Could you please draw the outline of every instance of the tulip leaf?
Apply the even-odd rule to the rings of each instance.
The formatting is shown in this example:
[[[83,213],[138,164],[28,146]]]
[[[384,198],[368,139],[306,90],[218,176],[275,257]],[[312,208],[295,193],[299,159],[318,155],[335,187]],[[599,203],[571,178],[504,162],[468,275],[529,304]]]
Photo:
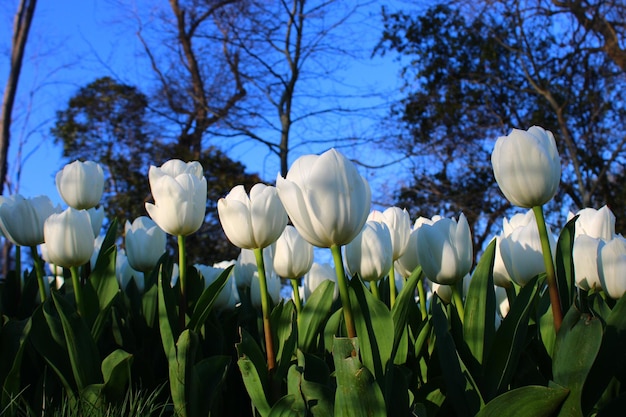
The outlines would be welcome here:
[[[190,406],[191,416],[198,417],[210,415],[211,407],[221,391],[221,386],[226,377],[231,360],[230,356],[217,355],[205,358],[193,366],[191,383],[188,389],[188,399]]]
[[[164,350],[167,356],[169,361],[176,357],[176,348],[175,344],[180,332],[177,319],[176,302],[174,291],[170,285],[171,264],[163,262],[160,266],[160,270],[158,278],[158,301],[159,323],[160,332]]]
[[[335,338],[333,345],[333,359],[335,366],[335,375],[337,382],[337,389],[335,398],[334,417],[340,417],[383,417],[387,416],[384,398],[379,386],[371,372],[360,363],[358,351],[359,345],[358,338]]]
[[[262,351],[252,336],[245,330],[245,329],[240,328],[241,341],[235,345],[239,356],[238,365],[241,372],[243,381],[249,396],[253,404],[261,414],[263,416],[267,416],[270,410],[270,406],[266,394],[269,384],[269,378],[266,361]]]
[[[213,304],[226,284],[233,266],[230,266],[224,270],[215,281],[208,286],[202,293],[195,304],[195,306],[189,322],[188,327],[198,333],[211,312]]]
[[[189,411],[193,404],[188,393],[192,388],[192,376],[194,360],[198,346],[198,336],[187,328],[180,335],[176,343],[175,352],[175,356],[169,358],[169,382],[172,399],[177,416],[186,417],[193,417]]]
[[[484,395],[487,400],[495,397],[504,391],[509,384],[515,372],[521,354],[524,348],[523,342],[526,338],[530,313],[534,307],[540,285],[544,281],[534,277],[527,285],[522,288],[512,304],[508,313],[502,322],[495,335],[493,345],[486,360],[483,368],[485,372],[485,384]]]
[[[576,291],[573,258],[572,254],[573,250],[575,231],[575,225],[578,215],[569,220],[562,230],[559,236],[556,249],[555,265],[557,282],[558,289],[561,302],[562,311],[566,312],[574,302]]]
[[[343,311],[341,307],[330,316],[324,328],[324,341],[325,351],[332,352],[333,345],[335,336],[339,336],[341,333],[341,327],[343,327]],[[345,334],[345,331],[342,333]]]
[[[553,364],[553,378],[556,383],[569,389],[570,394],[563,404],[559,416],[583,416],[581,400],[583,385],[599,351],[602,340],[602,322],[596,317],[592,317],[578,313],[574,305],[565,317],[561,328],[557,336]],[[570,328],[569,325],[573,320],[574,324]],[[573,319],[568,321],[570,315]]]
[[[496,309],[495,294],[493,276],[493,268],[495,257],[496,240],[492,240],[482,256],[472,276],[465,304],[465,319],[463,325],[463,331],[464,339],[475,360],[480,364],[482,364],[491,346],[495,333],[495,317]]]
[[[457,416],[472,416],[480,409],[483,404],[483,400],[476,384],[464,363],[458,352],[453,338],[450,333],[450,326],[449,321],[444,310],[444,304],[436,293],[432,302],[432,311],[433,325],[436,337],[436,347],[440,364],[445,382],[447,399],[455,410]]]
[[[405,283],[402,289],[398,295],[395,303],[392,308],[392,316],[394,327],[394,339],[391,356],[396,364],[402,364],[406,362],[406,358],[408,354],[408,326],[407,319],[411,308],[417,309],[415,301],[415,290],[420,280],[422,274],[421,267],[417,267],[412,273]]]
[[[324,280],[313,292],[308,298],[302,309],[299,317],[298,336],[298,348],[304,352],[308,352],[312,350],[314,342],[316,341],[319,334],[331,311],[332,306],[335,283],[329,280]]]
[[[382,302],[373,297],[358,278],[353,278],[350,283],[350,296],[355,325],[361,351],[361,359],[363,364],[373,373],[377,380],[382,381],[387,364],[391,358],[394,340],[394,325],[392,315],[387,306]]]
[[[0,379],[2,386],[1,408],[6,411],[8,406],[14,407],[13,399],[17,397],[21,388],[21,370],[22,360],[25,348],[30,343],[29,338],[32,326],[32,317],[27,320],[10,320],[6,322],[2,328],[2,335],[0,349],[0,355],[3,359],[0,363],[1,374]],[[10,415],[16,414],[17,410],[13,410],[15,413],[7,413]]]
[[[532,417],[549,417],[554,415],[568,395],[569,391],[561,387],[549,387],[530,385],[511,390],[495,398],[485,405],[476,415],[476,417],[494,417],[509,416]]]
[[[89,330],[82,319],[67,300],[61,295],[53,291],[51,295],[59,317],[62,326],[65,339],[65,343],[70,362],[77,386],[78,390],[81,391],[89,385],[101,382],[102,378],[101,370],[99,368],[100,360],[98,350]]]
[[[304,403],[293,394],[288,394],[277,401],[272,408],[268,416],[271,417],[307,417],[307,411]]]
[[[612,378],[625,371],[626,363],[626,357],[623,352],[626,352],[626,293],[617,302],[608,316],[605,316],[606,324],[603,335],[600,350],[596,356],[595,361],[587,377],[587,381],[583,387],[582,404],[583,412],[586,416],[592,408],[598,401],[609,384]]]
[[[36,350],[39,354],[53,370],[71,399],[76,392],[76,386],[72,378],[73,374],[67,351],[63,332],[63,328],[58,317],[53,310],[53,301],[49,298],[33,313],[32,320],[32,329],[30,334],[30,338]]]
[[[131,377],[131,366],[133,359],[133,355],[121,349],[117,349],[112,352],[102,361],[101,370],[104,380],[103,390],[108,400],[112,401],[114,400],[119,401],[123,400],[127,390],[127,385]]]
[[[19,304],[17,312],[17,318],[26,318],[30,316],[38,303],[38,297],[39,291],[36,272],[34,267],[29,274],[25,274],[23,289],[21,289],[21,294],[14,299],[19,300]]]
[[[295,305],[291,299],[286,302],[281,301],[271,312],[270,320],[274,341],[274,346],[276,354],[277,364],[275,371],[275,378],[282,379],[287,373],[291,364],[291,361],[295,354],[297,343],[297,329]]]

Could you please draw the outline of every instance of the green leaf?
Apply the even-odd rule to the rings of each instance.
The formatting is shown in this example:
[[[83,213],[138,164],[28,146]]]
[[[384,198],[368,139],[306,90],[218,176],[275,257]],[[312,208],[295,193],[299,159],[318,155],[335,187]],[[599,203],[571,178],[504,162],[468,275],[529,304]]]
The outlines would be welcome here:
[[[573,304],[576,293],[573,258],[572,255],[574,242],[575,230],[575,225],[578,215],[570,219],[562,230],[559,236],[556,249],[555,265],[558,291],[561,302],[562,311],[567,312]]]
[[[98,350],[89,330],[84,322],[68,301],[63,298],[63,296],[54,291],[50,294],[55,306],[62,326],[65,339],[65,344],[78,390],[81,391],[89,385],[102,382],[102,375],[99,367],[100,361]]]
[[[238,365],[241,372],[244,384],[253,404],[261,414],[264,417],[268,415],[270,411],[270,406],[266,395],[269,383],[269,379],[266,360],[260,348],[250,334],[244,329],[240,327],[241,341],[235,345],[239,356]]]
[[[21,370],[22,360],[25,348],[30,343],[27,343],[32,326],[32,318],[24,321],[10,320],[5,323],[2,329],[1,348],[0,355],[3,359],[0,365],[2,368],[2,375],[0,381],[2,384],[2,393],[1,406],[4,411],[9,404],[13,405],[13,399],[18,397],[21,389]]]
[[[588,375],[583,389],[582,402],[583,413],[587,415],[592,408],[598,401],[609,384],[612,378],[619,374],[617,372],[623,372],[626,365],[626,332],[626,294],[617,301],[610,314],[606,316],[606,324],[603,335],[600,350],[596,356],[595,361]]]
[[[121,349],[117,349],[112,352],[102,361],[101,370],[104,380],[104,385],[103,390],[108,401],[122,401],[127,391],[127,386],[131,377],[131,366],[133,359],[133,355]]]
[[[353,278],[350,283],[350,296],[356,330],[361,350],[360,354],[362,362],[374,375],[376,379],[382,381],[388,363],[391,358],[394,340],[394,323],[391,313],[386,305],[372,296],[359,279]]]
[[[391,357],[395,360],[397,355],[399,364],[405,363],[408,352],[408,329],[407,318],[411,308],[417,308],[415,301],[415,291],[417,286],[420,281],[420,277],[422,274],[421,267],[417,267],[412,273],[405,283],[396,300],[391,312],[394,326],[394,339]]]
[[[295,354],[298,334],[297,335],[296,313],[293,301],[289,300],[285,304],[282,300],[272,311],[270,317],[271,326],[274,340],[274,346],[276,351],[277,365],[275,369],[275,378],[281,380],[286,375],[291,363],[291,361]]]
[[[215,399],[221,392],[220,387],[226,378],[227,372],[231,362],[230,356],[216,355],[204,359],[194,365],[189,399],[193,412],[193,416],[208,416]]]
[[[175,360],[176,356],[176,345],[181,329],[179,329],[176,305],[177,306],[174,290],[170,287],[171,267],[170,262],[159,265],[160,270],[158,277],[158,301],[159,323],[160,332],[164,350],[168,358],[168,361]]]
[[[172,399],[177,416],[186,417],[193,417],[189,410],[194,406],[191,403],[188,393],[191,389],[192,385],[192,375],[196,352],[198,347],[198,336],[187,328],[180,335],[177,341],[176,346],[175,357],[169,359],[169,380]]]
[[[463,325],[463,329],[464,339],[473,356],[479,364],[482,364],[493,342],[495,334],[495,319],[496,309],[495,294],[493,278],[493,268],[495,257],[495,252],[496,242],[494,238],[489,245],[482,256],[472,276],[465,304],[465,319]]]
[[[484,398],[488,400],[493,398],[504,391],[509,384],[515,372],[521,354],[524,348],[523,342],[526,338],[530,314],[535,304],[541,281],[534,277],[527,285],[522,288],[512,304],[509,312],[502,322],[495,336],[493,346],[484,364],[485,376]]]
[[[335,283],[329,280],[325,280],[315,289],[304,305],[299,316],[298,337],[298,348],[304,352],[310,352],[323,326],[331,312]]]
[[[506,416],[529,417],[549,417],[554,415],[568,395],[569,391],[565,388],[557,387],[550,388],[542,386],[525,386],[507,392],[495,398],[485,405],[478,413],[475,417],[499,417]]]
[[[269,417],[307,417],[307,411],[304,403],[293,394],[288,395],[284,396],[276,402],[269,413]]]
[[[213,305],[228,280],[232,267],[230,266],[224,270],[216,280],[203,291],[195,305],[188,327],[196,332],[200,332],[200,330],[210,313]]]
[[[436,347],[440,364],[445,382],[447,399],[454,408],[457,416],[473,416],[480,408],[484,404],[481,395],[473,378],[457,351],[455,343],[450,333],[450,327],[448,319],[444,310],[444,306],[439,296],[435,295],[432,302],[432,313],[433,325],[436,337]]]
[[[385,417],[387,413],[383,396],[379,386],[371,372],[358,361],[358,338],[335,338],[333,345],[333,359],[335,366],[335,373],[337,384],[334,413],[334,417],[358,417],[362,416],[373,417]]]
[[[553,365],[553,376],[554,382],[570,390],[570,394],[562,406],[559,416],[583,416],[581,400],[583,385],[598,353],[602,340],[602,323],[598,318],[585,315],[575,312],[576,307],[572,306],[570,310],[573,314],[567,314],[557,336]],[[567,315],[577,318],[570,328]]]

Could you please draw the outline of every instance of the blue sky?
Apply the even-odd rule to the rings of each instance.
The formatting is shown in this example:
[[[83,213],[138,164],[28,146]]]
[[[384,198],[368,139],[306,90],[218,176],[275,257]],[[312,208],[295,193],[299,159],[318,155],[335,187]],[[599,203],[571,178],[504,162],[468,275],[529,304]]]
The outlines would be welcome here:
[[[121,78],[125,82],[141,87],[148,67],[135,34],[136,26],[121,9],[112,6],[112,2],[104,0],[83,1],[57,0],[53,2],[39,2],[30,35],[14,114],[14,126],[9,159],[9,173],[15,182],[17,166],[16,161],[21,160],[21,176],[19,182],[19,192],[25,196],[48,195],[53,201],[61,203],[54,185],[54,175],[63,165],[60,147],[54,144],[49,132],[56,111],[65,107],[69,98],[81,87],[101,76],[108,75]],[[396,92],[399,85],[399,64],[389,57],[352,63],[342,75],[355,88],[377,85]],[[245,143],[229,151],[231,157],[243,161],[251,172],[257,172],[266,180],[273,180],[278,172],[278,161],[273,157],[248,160],[245,155],[267,152],[255,144]],[[0,82],[5,85],[12,21],[17,5],[17,0],[0,3]],[[375,42],[381,25],[378,19],[371,19],[363,30],[363,42]],[[138,1],[144,13],[154,2]],[[373,1],[370,12],[375,16],[381,4]],[[370,181],[380,174],[363,171]],[[316,152],[313,148],[303,147],[301,153]],[[378,187],[372,183],[373,192]]]

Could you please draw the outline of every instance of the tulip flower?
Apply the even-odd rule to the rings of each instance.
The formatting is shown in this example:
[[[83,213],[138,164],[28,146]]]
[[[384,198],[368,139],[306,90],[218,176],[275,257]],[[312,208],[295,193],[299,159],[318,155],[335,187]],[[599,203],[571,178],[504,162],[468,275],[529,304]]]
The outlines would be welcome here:
[[[542,245],[536,221],[535,220],[535,214],[533,210],[529,210],[524,214],[520,213],[513,216],[510,220],[504,219],[502,233],[498,238],[498,243],[502,260],[508,274],[514,282],[523,287],[535,276],[546,271],[545,263],[543,261],[543,256]],[[553,251],[556,247],[556,241],[550,232],[550,246]]]
[[[133,269],[139,271],[146,273],[152,270],[166,250],[166,234],[153,220],[146,216],[140,216],[131,223],[126,220],[125,227],[125,244],[128,261]]]
[[[578,217],[575,224],[575,231],[572,257],[573,261],[576,285],[581,289],[587,291],[594,288],[601,289],[601,284],[598,269],[598,250],[604,242],[609,241],[615,236],[615,216],[607,206],[605,206],[598,210],[587,208],[581,210],[577,213]],[[571,211],[568,215],[568,221],[575,216]]]
[[[559,185],[561,173],[560,159],[553,134],[536,125],[526,131],[515,129],[507,136],[498,137],[491,158],[495,178],[501,190],[507,199],[514,205],[525,208],[540,206],[551,200],[556,193]]]
[[[621,235],[617,235],[605,244],[601,244],[599,250],[599,260],[598,265],[600,281],[603,289],[607,295],[613,299],[618,299],[622,297],[626,291],[626,277],[624,273],[626,270],[626,240]]]
[[[185,237],[197,231],[203,223],[205,218],[207,195],[207,184],[201,164],[196,161],[186,163],[177,159],[166,161],[161,167],[151,166],[149,170],[149,181],[154,204],[146,202],[145,206],[149,215],[163,231],[178,237],[180,295],[179,323],[181,330],[185,327],[186,319],[186,274],[187,268],[185,244]]]
[[[345,246],[346,264],[351,274],[357,274],[365,281],[377,281],[386,276],[392,266],[392,261],[393,253],[391,236],[388,228],[386,224],[371,220],[366,222],[364,228],[358,236]],[[375,283],[370,284],[374,294],[376,294]]]
[[[104,208],[102,207],[96,208],[94,207],[87,210],[90,217],[90,219],[94,236],[98,236],[100,233],[104,219]]]
[[[310,269],[313,263],[314,252],[313,246],[302,238],[298,232],[293,226],[289,225],[284,230],[280,237],[276,242],[273,263],[274,270],[278,276],[291,280],[296,310],[299,314],[301,310],[301,300],[299,294],[298,283],[298,279],[306,274]]]
[[[77,210],[71,207],[60,213],[51,214],[44,224],[44,236],[49,261],[55,264],[66,268],[70,268],[76,303],[79,315],[83,315],[85,311],[81,285],[78,274],[78,266],[85,264],[89,261],[94,249],[94,237],[90,217],[86,210]]]
[[[78,210],[85,209],[89,209],[97,206],[102,196],[104,188],[104,173],[102,167],[94,161],[75,161],[65,166],[61,171],[56,174],[55,180],[58,192],[62,198],[69,206]]]
[[[280,300],[281,280],[275,273],[271,273],[266,277],[267,293],[273,304],[277,304]],[[263,299],[261,285],[260,287],[261,282],[258,276],[258,272],[255,272],[253,278],[250,290],[250,296],[252,304],[256,309],[263,309]]]
[[[94,249],[94,236],[89,215],[86,210],[77,210],[70,207],[61,213],[53,213],[46,220],[43,228],[47,251],[47,256],[51,263],[67,268],[82,265],[89,261]]]
[[[304,239],[315,246],[328,248],[348,244],[361,230],[369,213],[371,201],[371,193],[368,183],[358,172],[355,166],[344,156],[336,150],[332,149],[319,156],[307,155],[298,158],[293,164],[285,178],[278,177],[276,186],[281,200],[294,225]]]
[[[371,203],[371,192],[368,183],[358,172],[355,166],[345,156],[332,149],[319,156],[306,154],[295,161],[285,179],[278,175],[277,182],[278,194],[292,222],[303,238],[314,246],[330,248],[333,255],[348,336],[352,338],[356,335],[340,247],[348,243],[359,234],[367,218]]]
[[[494,283],[497,287],[505,289],[511,289],[513,286],[513,281],[508,272],[502,258],[500,246],[502,233],[501,235],[494,238],[496,240],[495,249],[495,255],[494,259],[493,272],[492,272]]]
[[[165,162],[161,167],[151,166],[149,170],[149,178],[152,195],[154,199],[154,204],[150,203],[145,204],[146,209],[151,218],[167,233],[176,236],[187,236],[197,231],[204,222],[207,196],[207,185],[201,164],[197,161],[186,163],[180,160],[175,159]]]
[[[375,210],[369,214],[368,219],[378,221],[384,223],[388,228],[390,233],[392,245],[392,257],[394,262],[403,255],[409,241],[411,230],[411,222],[408,212],[398,207],[390,207],[382,212]],[[390,304],[393,308],[396,296],[396,285],[395,268],[392,266],[389,271],[390,300]]]
[[[279,198],[275,187],[258,183],[253,186],[248,197],[242,185],[235,186],[226,197],[219,199],[217,206],[219,218],[227,238],[237,247],[247,249],[264,248],[275,242],[280,236],[288,222],[287,214]]]
[[[314,255],[313,246],[303,239],[294,227],[289,225],[284,230],[280,237],[276,242],[273,263],[274,270],[278,276],[288,279],[297,279],[305,275],[310,269],[313,263],[313,257]]]
[[[473,252],[471,232],[465,216],[461,213],[458,223],[454,219],[440,218],[430,224],[424,223],[418,230],[418,259],[426,277],[432,281],[442,285],[453,285],[462,279],[470,270],[472,263],[472,256]]]
[[[116,261],[116,276],[121,287],[124,292],[132,279],[139,293],[143,293],[145,286],[145,282],[143,277],[143,273],[132,268],[132,267],[128,261],[128,257],[123,249],[119,249],[117,254]]]
[[[32,247],[38,245],[44,242],[44,236],[43,227],[45,221],[51,214],[61,212],[60,207],[54,207],[50,199],[46,196],[40,196],[27,199],[18,194],[4,199],[0,206],[0,223],[4,236],[10,240],[14,245]]]

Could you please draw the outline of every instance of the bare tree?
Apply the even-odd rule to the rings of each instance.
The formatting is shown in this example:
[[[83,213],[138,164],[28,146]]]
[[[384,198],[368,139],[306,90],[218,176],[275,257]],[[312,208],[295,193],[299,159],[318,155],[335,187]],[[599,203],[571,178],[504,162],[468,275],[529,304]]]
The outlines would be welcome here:
[[[3,191],[8,169],[8,152],[10,141],[10,134],[12,115],[15,99],[17,89],[22,66],[23,57],[31,24],[34,14],[36,4],[36,0],[21,0],[14,18],[13,33],[11,45],[11,51],[10,70],[4,92],[0,117],[0,195]]]

